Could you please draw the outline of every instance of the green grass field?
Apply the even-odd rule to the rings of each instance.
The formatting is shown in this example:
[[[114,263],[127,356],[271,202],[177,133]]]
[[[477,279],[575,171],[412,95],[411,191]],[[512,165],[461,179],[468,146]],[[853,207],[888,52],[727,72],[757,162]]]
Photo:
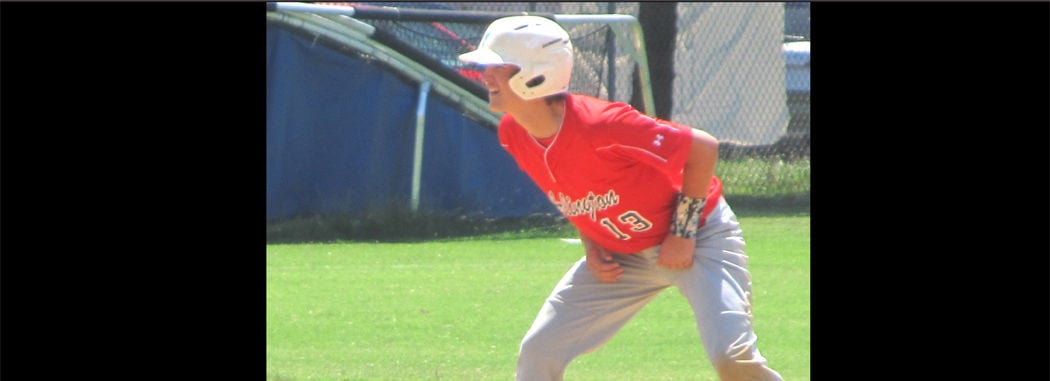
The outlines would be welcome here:
[[[553,286],[573,262],[583,256],[581,246],[560,241],[570,235],[520,238],[506,234],[485,237],[408,243],[361,243],[267,244],[267,293],[266,372],[268,381],[435,380],[513,380],[518,343]],[[753,280],[755,322],[760,348],[773,367],[789,381],[810,381],[810,215],[776,216],[750,216],[738,212],[745,235]],[[688,304],[676,289],[665,290],[602,349],[574,360],[567,370],[567,380],[718,380],[704,355]]]

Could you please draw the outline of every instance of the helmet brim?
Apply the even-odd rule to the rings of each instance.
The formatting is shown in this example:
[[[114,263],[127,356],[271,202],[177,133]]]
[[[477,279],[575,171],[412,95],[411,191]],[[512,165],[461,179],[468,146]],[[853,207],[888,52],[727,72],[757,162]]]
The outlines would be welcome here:
[[[458,57],[460,61],[473,63],[481,65],[501,64],[505,63],[501,56],[489,49],[477,49],[477,50],[462,54]]]

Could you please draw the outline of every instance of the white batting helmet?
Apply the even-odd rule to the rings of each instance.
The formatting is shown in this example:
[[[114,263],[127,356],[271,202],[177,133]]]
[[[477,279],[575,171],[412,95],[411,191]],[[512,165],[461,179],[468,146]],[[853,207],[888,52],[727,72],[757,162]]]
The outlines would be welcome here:
[[[483,65],[492,64],[514,64],[522,69],[510,79],[509,84],[512,90],[524,99],[533,99],[567,92],[573,65],[573,48],[567,31],[553,20],[538,16],[511,16],[495,20],[487,28],[476,50],[460,55],[459,60]]]

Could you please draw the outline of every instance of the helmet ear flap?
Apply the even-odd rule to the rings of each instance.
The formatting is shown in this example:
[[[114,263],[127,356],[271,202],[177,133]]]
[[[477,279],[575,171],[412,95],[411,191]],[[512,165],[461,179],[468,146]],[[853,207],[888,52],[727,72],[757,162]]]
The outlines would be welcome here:
[[[526,82],[525,86],[531,89],[543,84],[545,82],[546,78],[545,76],[541,74],[541,75],[534,77]]]
[[[545,74],[554,69],[553,65],[546,63],[533,64],[526,78],[524,84],[526,88],[533,89],[541,85],[546,82],[547,78]]]
[[[534,98],[536,93],[534,89],[528,85],[531,79],[535,76],[533,71],[524,68],[514,75],[509,79],[509,87],[522,98],[527,100]]]
[[[532,99],[544,96],[549,95],[550,91],[550,79],[546,74],[553,70],[553,65],[547,64],[539,64],[524,68],[516,74],[510,79],[510,87],[524,99]]]

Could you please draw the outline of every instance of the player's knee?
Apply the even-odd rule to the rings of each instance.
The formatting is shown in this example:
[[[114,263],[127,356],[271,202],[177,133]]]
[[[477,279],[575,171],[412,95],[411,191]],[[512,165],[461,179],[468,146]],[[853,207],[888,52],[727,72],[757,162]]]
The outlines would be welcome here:
[[[543,335],[531,334],[525,337],[522,341],[519,350],[519,357],[531,361],[545,361],[543,360],[554,356],[554,353],[551,349],[556,347],[547,341]]]
[[[549,338],[541,332],[532,332],[525,336],[518,351],[518,362],[532,366],[537,366],[546,368],[553,367],[558,367],[561,363],[565,362],[563,351],[560,351],[561,346],[556,338]]]
[[[542,339],[542,336],[532,335],[528,335],[522,342],[520,347],[517,368],[517,380],[561,380],[565,369],[567,365],[567,361],[554,349],[558,347],[550,342]]]

